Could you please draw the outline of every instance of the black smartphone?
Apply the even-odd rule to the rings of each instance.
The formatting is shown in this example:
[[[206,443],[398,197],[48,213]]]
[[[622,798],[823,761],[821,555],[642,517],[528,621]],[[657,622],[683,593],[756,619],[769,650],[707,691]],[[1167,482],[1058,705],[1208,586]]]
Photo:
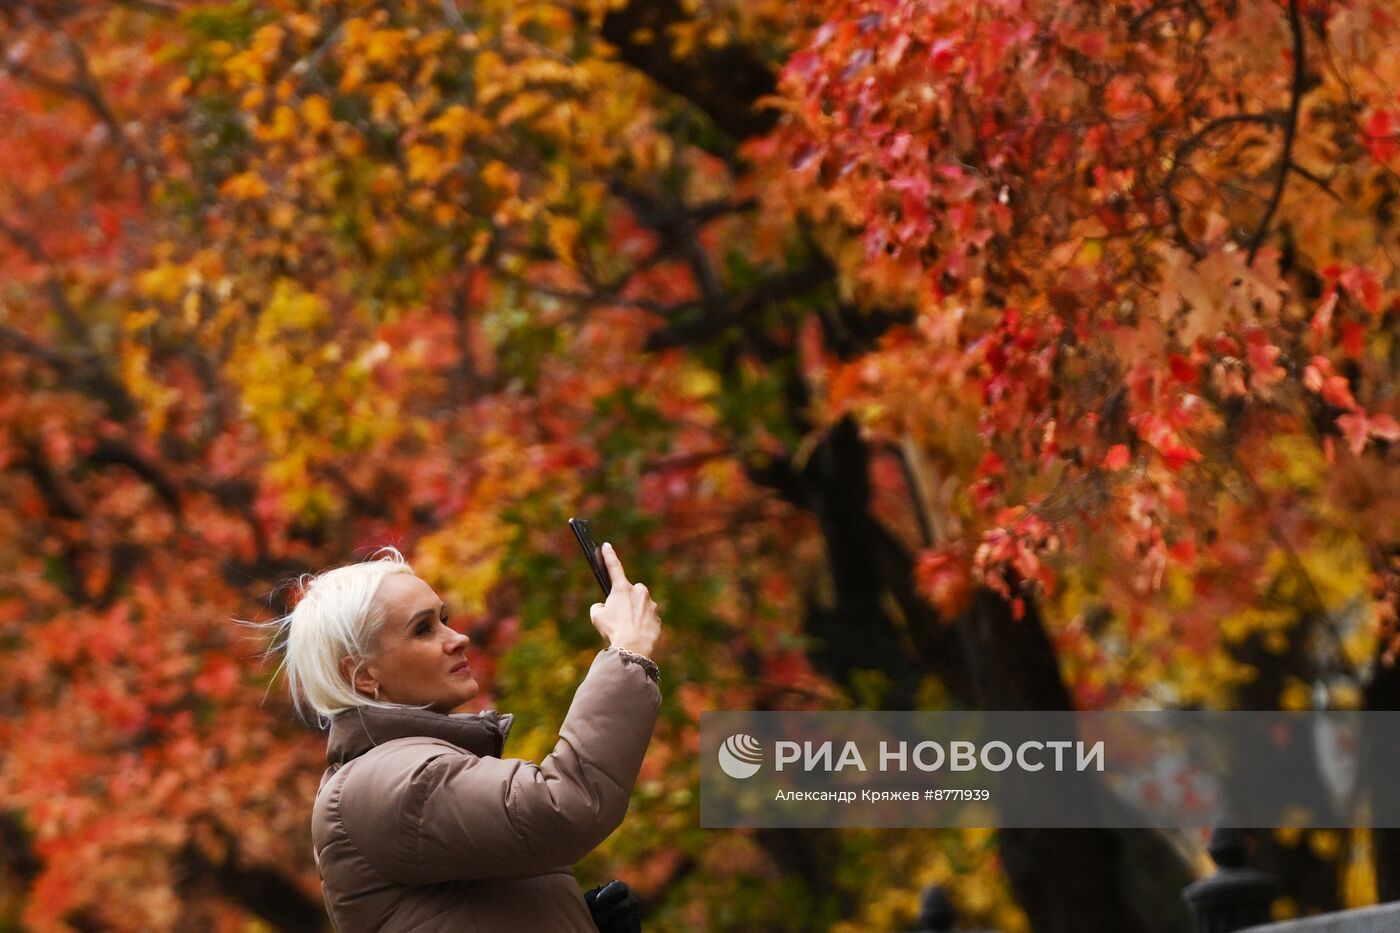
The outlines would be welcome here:
[[[587,520],[575,518],[569,518],[568,523],[574,534],[606,598],[610,592],[611,588],[610,576],[603,561],[600,549],[591,536],[589,524]]]

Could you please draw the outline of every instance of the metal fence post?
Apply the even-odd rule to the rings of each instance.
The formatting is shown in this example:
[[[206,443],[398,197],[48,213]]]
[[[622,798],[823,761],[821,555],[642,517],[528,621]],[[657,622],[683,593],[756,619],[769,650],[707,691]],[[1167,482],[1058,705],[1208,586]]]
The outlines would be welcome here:
[[[1270,922],[1269,907],[1278,890],[1277,881],[1269,874],[1244,866],[1251,846],[1245,830],[1218,828],[1213,831],[1208,850],[1218,869],[1210,876],[1187,887],[1182,893],[1195,917],[1199,933],[1227,933]]]

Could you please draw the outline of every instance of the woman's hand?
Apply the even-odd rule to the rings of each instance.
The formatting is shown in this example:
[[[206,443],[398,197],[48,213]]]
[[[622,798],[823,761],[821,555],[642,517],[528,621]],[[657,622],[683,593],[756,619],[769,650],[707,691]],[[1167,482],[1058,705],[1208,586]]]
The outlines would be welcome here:
[[[641,583],[631,584],[627,579],[622,565],[611,545],[606,543],[600,549],[609,574],[611,589],[605,602],[593,604],[590,608],[590,621],[609,642],[610,646],[630,651],[649,657],[660,634],[660,622],[656,604],[650,597],[647,587]]]

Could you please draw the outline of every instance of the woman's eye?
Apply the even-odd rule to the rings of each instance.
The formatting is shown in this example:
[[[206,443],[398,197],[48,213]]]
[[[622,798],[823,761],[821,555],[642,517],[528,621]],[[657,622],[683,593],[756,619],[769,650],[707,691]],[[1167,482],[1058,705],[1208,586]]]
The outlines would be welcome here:
[[[423,635],[428,634],[431,630],[431,626],[425,622],[424,623],[420,623],[415,632],[418,635]]]

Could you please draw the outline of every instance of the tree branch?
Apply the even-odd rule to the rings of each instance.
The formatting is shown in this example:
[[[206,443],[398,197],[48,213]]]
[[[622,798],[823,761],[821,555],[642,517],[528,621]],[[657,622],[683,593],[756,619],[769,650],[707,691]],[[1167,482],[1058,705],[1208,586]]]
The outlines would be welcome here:
[[[321,903],[308,897],[283,874],[265,867],[244,867],[241,863],[238,840],[233,832],[212,816],[200,815],[192,820],[189,838],[177,857],[178,886],[183,895],[195,898],[204,896],[204,889],[211,887],[261,919],[275,930],[297,933],[322,929],[325,925],[325,914]]]
[[[151,486],[170,507],[177,517],[183,513],[179,487],[158,465],[123,440],[108,437],[99,440],[87,459],[96,464],[126,466]]]
[[[736,142],[768,131],[777,120],[773,112],[755,110],[756,101],[776,91],[776,73],[749,48],[733,43],[715,48],[702,44],[684,59],[675,57],[670,39],[674,27],[690,22],[680,0],[633,0],[607,14],[602,25],[603,38],[618,49],[622,60],[671,92],[691,102]]]
[[[1247,264],[1252,265],[1274,215],[1281,201],[1292,161],[1292,152],[1297,130],[1300,106],[1306,83],[1305,36],[1299,8],[1299,0],[1289,0],[1288,6],[1290,27],[1293,38],[1293,74],[1288,112],[1284,126],[1283,149],[1275,186],[1264,216],[1250,242]]]
[[[1338,202],[1342,202],[1343,198],[1332,188],[1329,180],[1318,175],[1290,160],[1287,164],[1288,169],[1298,174],[1318,187],[1322,189],[1325,193]]]
[[[51,513],[58,518],[78,522],[86,517],[82,504],[76,492],[68,482],[54,470],[40,444],[32,438],[22,438],[19,443],[26,453],[25,458],[14,463],[13,468],[22,470],[30,475]]]
[[[906,447],[892,442],[885,445],[885,450],[895,458],[900,468],[912,510],[919,526],[921,543],[924,548],[932,548],[935,544],[935,537],[931,521],[925,504],[922,487],[910,458],[909,452]]]
[[[1266,112],[1262,113],[1244,113],[1230,114],[1212,119],[1189,138],[1181,143],[1173,153],[1172,163],[1162,186],[1163,195],[1167,201],[1173,225],[1177,233],[1178,242],[1199,260],[1205,253],[1185,233],[1181,219],[1181,208],[1175,197],[1173,190],[1177,174],[1190,156],[1216,131],[1227,126],[1253,123],[1272,127],[1280,125],[1283,119],[1281,114]]]
[[[74,79],[66,81],[42,74],[25,65],[17,55],[6,55],[1,60],[6,70],[15,76],[47,91],[81,100],[107,129],[116,145],[137,167],[136,178],[143,200],[149,197],[150,179],[146,175],[151,161],[146,154],[138,151],[108,102],[88,63],[87,55],[79,44],[58,24],[32,2],[22,2],[21,7],[62,45],[73,67]]]
[[[44,284],[44,290],[58,315],[68,336],[77,346],[79,369],[70,362],[61,370],[71,377],[70,383],[104,403],[118,420],[127,420],[138,408],[123,385],[112,373],[107,363],[92,350],[89,344],[89,332],[80,312],[70,301],[57,274],[56,264],[35,235],[0,218],[0,234],[8,238],[35,263],[47,268]],[[19,332],[7,329],[6,340],[19,349],[52,364],[54,359],[54,351],[43,353],[40,345],[26,338]]]
[[[68,298],[57,278],[53,260],[35,235],[0,218],[0,233],[9,239],[36,264],[46,267],[50,271],[45,280],[45,289],[55,309],[58,313],[70,338],[81,344],[86,344],[88,333],[81,315]]]
[[[18,352],[44,363],[63,376],[72,375],[73,363],[62,354],[35,341],[19,330],[5,325],[0,325],[0,345],[8,344]]]
[[[653,332],[647,338],[645,349],[653,352],[674,347],[698,345],[717,336],[727,327],[742,321],[750,314],[774,302],[801,295],[829,282],[835,273],[826,261],[817,261],[805,267],[775,275],[758,283],[742,295],[712,294],[701,300],[674,309],[696,308],[704,312],[698,316],[677,321]]]

